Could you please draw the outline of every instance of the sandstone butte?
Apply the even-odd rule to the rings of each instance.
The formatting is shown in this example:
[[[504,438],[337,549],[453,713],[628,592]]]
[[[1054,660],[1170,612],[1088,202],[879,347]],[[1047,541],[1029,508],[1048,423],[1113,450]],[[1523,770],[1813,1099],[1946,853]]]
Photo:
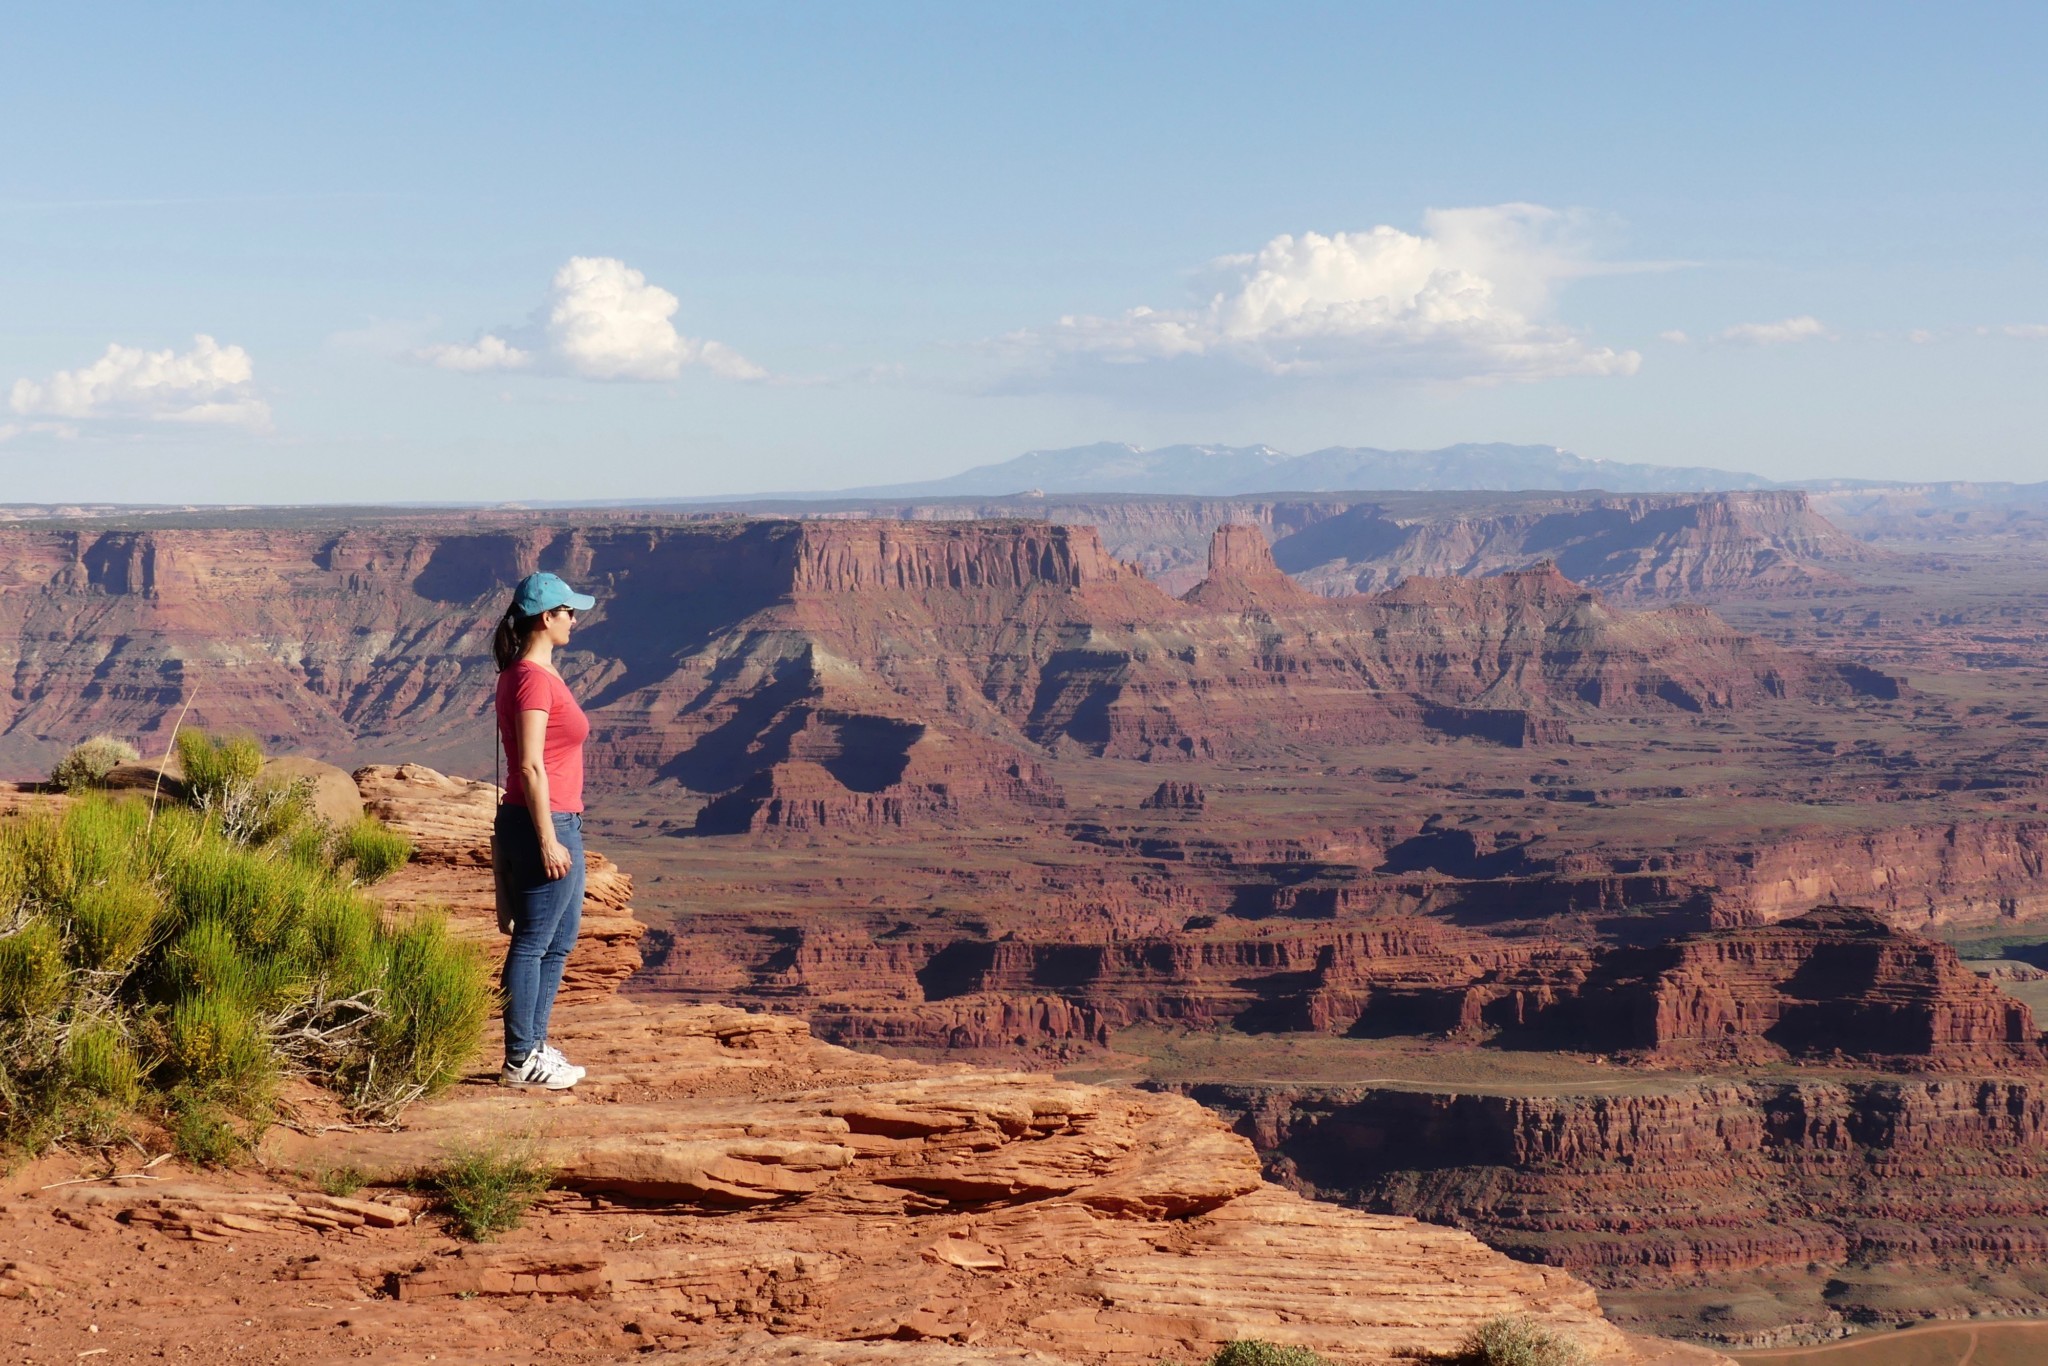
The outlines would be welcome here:
[[[1196,1356],[1239,1335],[1311,1346],[1344,1363],[1391,1362],[1450,1348],[1479,1320],[1525,1313],[1581,1342],[1598,1362],[1711,1362],[1714,1353],[1620,1333],[1603,1319],[1591,1290],[1566,1272],[1512,1262],[1463,1232],[1316,1203],[1262,1181],[1252,1146],[1191,1100],[1024,1074],[881,1059],[817,1042],[800,1021],[714,1006],[639,1003],[611,990],[636,961],[628,877],[606,863],[592,882],[591,935],[579,944],[555,1037],[592,1072],[576,1093],[542,1097],[496,1088],[486,1071],[385,1129],[325,1123],[312,1102],[264,1142],[262,1170],[206,1174],[123,1162],[136,1175],[50,1184],[17,1175],[0,1214],[0,1301],[19,1346],[65,1358],[205,1355],[255,1360],[443,1360],[1144,1363]],[[360,772],[365,804],[416,837],[421,856],[385,886],[390,912],[445,902],[470,933],[488,915],[487,869],[477,859],[492,790],[409,765]],[[440,1234],[403,1182],[490,1136],[528,1143],[558,1170],[559,1191],[523,1229],[492,1245],[464,1245]],[[354,1166],[373,1183],[353,1198],[314,1194],[302,1174]]]
[[[1030,518],[1097,529],[1112,556],[1136,565],[1168,592],[1183,594],[1204,578],[1211,533],[1219,525],[1243,525],[1262,531],[1281,568],[1312,592],[1333,596],[1382,590],[1414,577],[1478,577],[1552,561],[1570,578],[1623,601],[1814,598],[1841,593],[1859,570],[1895,559],[1832,523],[1805,492],[1789,490],[1695,494],[1513,493],[1346,493],[1231,496],[1087,495],[839,503],[834,514],[925,520]]]

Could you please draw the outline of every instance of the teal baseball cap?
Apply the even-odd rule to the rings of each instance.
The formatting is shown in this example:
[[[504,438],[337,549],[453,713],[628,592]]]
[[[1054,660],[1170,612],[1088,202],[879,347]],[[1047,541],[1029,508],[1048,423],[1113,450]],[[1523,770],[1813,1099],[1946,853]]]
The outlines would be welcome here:
[[[558,607],[568,607],[580,612],[590,610],[595,604],[595,597],[576,592],[556,574],[542,571],[527,575],[516,586],[513,603],[514,611],[521,616],[536,616]]]

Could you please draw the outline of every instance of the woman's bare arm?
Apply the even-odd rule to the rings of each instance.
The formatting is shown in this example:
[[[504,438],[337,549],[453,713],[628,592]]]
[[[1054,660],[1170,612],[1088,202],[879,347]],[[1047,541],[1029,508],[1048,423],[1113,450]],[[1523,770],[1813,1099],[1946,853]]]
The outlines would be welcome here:
[[[549,787],[543,760],[548,712],[544,710],[521,710],[518,717],[519,767],[527,804],[534,823],[547,876],[551,880],[566,876],[570,869],[571,859],[566,847],[555,837],[549,802]]]

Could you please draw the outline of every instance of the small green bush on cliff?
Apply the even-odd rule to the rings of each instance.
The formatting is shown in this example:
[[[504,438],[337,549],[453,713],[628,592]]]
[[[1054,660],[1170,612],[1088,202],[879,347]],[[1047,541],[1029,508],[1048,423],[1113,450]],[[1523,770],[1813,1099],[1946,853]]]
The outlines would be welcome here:
[[[1241,1339],[1228,1342],[1209,1358],[1207,1366],[1332,1366],[1328,1359],[1309,1349],[1275,1344],[1258,1339]]]
[[[428,1184],[439,1193],[455,1230],[470,1241],[487,1241],[498,1233],[518,1226],[527,1210],[551,1185],[556,1173],[533,1152],[530,1144],[500,1142],[451,1153],[445,1166],[428,1176]]]
[[[180,731],[176,742],[189,802],[211,818],[219,831],[237,843],[267,845],[288,837],[312,821],[313,789],[311,779],[283,782],[263,779],[264,754],[252,736],[230,735],[216,739],[199,730]]]
[[[353,865],[358,879],[365,884],[374,883],[405,865],[413,857],[413,843],[404,835],[391,829],[372,816],[364,816],[342,828],[336,836],[336,859]]]
[[[1450,1360],[1453,1366],[1585,1366],[1587,1358],[1583,1350],[1574,1342],[1521,1316],[1507,1316],[1489,1320],[1473,1329]]]
[[[67,792],[77,792],[99,787],[116,766],[140,760],[139,751],[127,742],[108,735],[95,735],[73,748],[53,769],[50,780],[53,785]]]
[[[176,743],[186,790],[192,803],[203,808],[210,804],[216,804],[235,789],[253,785],[261,773],[264,757],[261,747],[252,737],[241,735],[215,737],[195,728],[178,732]]]
[[[235,1150],[227,1114],[262,1122],[282,1076],[302,1073],[334,1088],[361,1112],[388,1114],[451,1083],[476,1047],[494,998],[481,956],[451,939],[433,914],[389,924],[339,867],[363,865],[300,815],[284,822],[237,820],[231,793],[261,770],[260,749],[180,738],[188,763],[206,773],[197,807],[153,806],[144,797],[89,794],[66,809],[0,821],[0,1138],[17,1147],[119,1135],[119,1115],[140,1108],[165,1118],[183,1148],[208,1161]]]

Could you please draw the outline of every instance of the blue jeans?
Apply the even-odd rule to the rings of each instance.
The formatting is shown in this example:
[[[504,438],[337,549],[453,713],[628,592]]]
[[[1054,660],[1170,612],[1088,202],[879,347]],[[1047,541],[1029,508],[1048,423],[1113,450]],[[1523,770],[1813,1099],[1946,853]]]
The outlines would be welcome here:
[[[553,813],[554,836],[571,854],[571,869],[561,878],[547,879],[530,812],[524,807],[500,805],[494,834],[514,855],[511,865],[519,892],[519,904],[503,969],[505,1061],[516,1067],[547,1039],[552,1007],[579,930],[585,882],[581,816],[577,813]]]

